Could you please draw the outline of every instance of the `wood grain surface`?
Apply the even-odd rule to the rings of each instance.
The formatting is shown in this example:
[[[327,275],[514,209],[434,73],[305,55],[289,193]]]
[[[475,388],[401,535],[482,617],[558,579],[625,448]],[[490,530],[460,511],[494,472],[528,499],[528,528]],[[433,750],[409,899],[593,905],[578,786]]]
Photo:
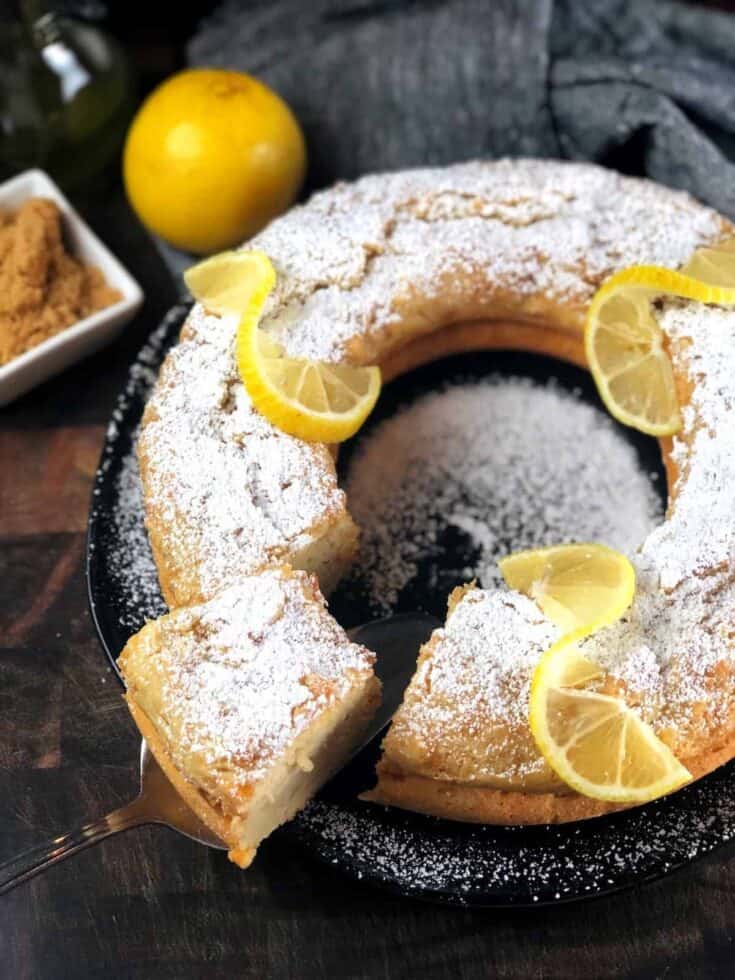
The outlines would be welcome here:
[[[279,841],[264,844],[253,868],[243,874],[218,854],[159,828],[143,828],[109,839],[0,899],[0,978],[29,978],[401,978],[408,977],[487,978],[716,978],[733,976],[735,921],[735,847],[729,847],[675,875],[615,897],[557,909],[512,913],[452,910],[391,897],[335,875]],[[91,481],[106,422],[130,359],[175,295],[157,254],[116,193],[89,211],[92,223],[142,282],[148,299],[142,314],[117,344],[0,412],[0,860],[121,804],[135,793],[138,740],[90,622],[83,571],[84,537]]]

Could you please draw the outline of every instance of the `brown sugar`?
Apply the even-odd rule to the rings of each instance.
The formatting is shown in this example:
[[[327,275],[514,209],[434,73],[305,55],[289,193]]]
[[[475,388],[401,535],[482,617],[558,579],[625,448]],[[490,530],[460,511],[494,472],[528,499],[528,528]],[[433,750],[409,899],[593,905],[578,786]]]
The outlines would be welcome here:
[[[86,266],[67,252],[62,237],[60,210],[53,201],[41,198],[30,198],[14,215],[0,214],[0,366],[94,312],[121,300],[121,294],[108,286],[99,269]]]

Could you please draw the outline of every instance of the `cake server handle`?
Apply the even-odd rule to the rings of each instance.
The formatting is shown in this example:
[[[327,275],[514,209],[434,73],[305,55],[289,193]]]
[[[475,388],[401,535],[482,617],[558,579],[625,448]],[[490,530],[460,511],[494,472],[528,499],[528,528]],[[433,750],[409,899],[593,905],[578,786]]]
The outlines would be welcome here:
[[[114,834],[145,824],[162,824],[210,847],[224,849],[224,844],[188,807],[171,784],[143,740],[141,745],[140,766],[140,794],[129,803],[96,821],[30,849],[0,865],[0,895],[74,854]],[[406,613],[368,623],[349,631],[353,640],[364,644],[377,653],[376,671],[383,684],[383,701],[356,751],[363,747],[383,729],[399,706],[405,689],[415,669],[417,649],[440,622],[424,613]]]
[[[96,820],[66,834],[49,840],[28,850],[0,865],[0,895],[8,891],[68,857],[110,836],[139,825],[154,822],[144,806],[140,806],[141,796],[130,803]]]
[[[69,833],[52,839],[30,849],[0,865],[0,895],[72,855],[113,835],[137,826],[152,824],[164,825],[207,846],[222,849],[225,845],[186,805],[167,778],[143,739],[140,754],[140,791],[138,796],[120,808],[99,819]]]

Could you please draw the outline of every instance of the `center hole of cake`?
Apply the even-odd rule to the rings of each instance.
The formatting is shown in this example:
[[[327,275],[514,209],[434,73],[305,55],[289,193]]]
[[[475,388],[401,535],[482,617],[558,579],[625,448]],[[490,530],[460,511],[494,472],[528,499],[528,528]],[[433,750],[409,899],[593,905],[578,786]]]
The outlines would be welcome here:
[[[361,557],[344,592],[372,615],[422,608],[442,616],[448,591],[475,578],[484,588],[502,584],[496,560],[510,551],[572,541],[602,542],[631,556],[663,515],[663,477],[654,440],[646,452],[586,392],[555,377],[537,378],[492,374],[467,381],[457,377],[417,396],[376,421],[361,436],[345,463],[343,478],[351,512],[362,529]]]

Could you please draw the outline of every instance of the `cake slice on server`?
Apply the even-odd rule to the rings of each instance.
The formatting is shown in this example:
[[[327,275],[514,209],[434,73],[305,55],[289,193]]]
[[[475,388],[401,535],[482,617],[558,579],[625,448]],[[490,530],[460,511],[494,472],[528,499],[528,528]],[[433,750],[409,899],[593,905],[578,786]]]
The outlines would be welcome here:
[[[231,859],[243,868],[251,863],[259,843],[281,824],[291,818],[349,756],[358,743],[380,701],[380,684],[373,672],[374,655],[352,641],[328,613],[314,576],[281,565],[247,577],[202,605],[180,608],[150,623],[128,642],[119,659],[132,715],[165,773],[190,807],[228,846]]]

